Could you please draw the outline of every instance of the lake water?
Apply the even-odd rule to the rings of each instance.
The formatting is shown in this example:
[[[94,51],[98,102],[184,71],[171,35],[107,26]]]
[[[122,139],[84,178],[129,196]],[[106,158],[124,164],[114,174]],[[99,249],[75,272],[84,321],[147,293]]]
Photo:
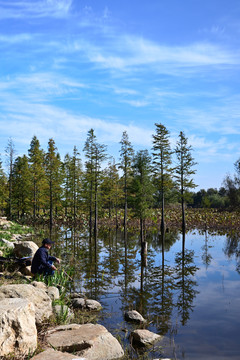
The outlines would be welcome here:
[[[137,326],[124,321],[124,311],[134,309],[141,313],[148,321],[147,329],[164,336],[163,340],[145,354],[141,354],[142,358],[151,359],[162,357],[170,357],[174,359],[219,359],[240,359],[240,344],[239,340],[240,320],[240,256],[239,238],[234,235],[213,235],[206,233],[192,232],[186,233],[184,249],[182,235],[175,233],[167,233],[163,247],[161,239],[155,234],[149,234],[147,238],[148,246],[147,266],[142,265],[140,250],[139,239],[136,234],[129,234],[126,243],[121,233],[110,231],[99,233],[96,249],[94,240],[89,240],[83,233],[67,231],[62,234],[57,241],[60,246],[56,246],[53,250],[62,257],[63,262],[74,265],[75,269],[74,277],[76,290],[86,292],[89,298],[93,298],[101,302],[103,306],[98,322],[105,326],[113,335],[119,337],[125,349],[129,351],[132,358],[140,358],[139,354],[133,350],[129,343],[129,334]]]

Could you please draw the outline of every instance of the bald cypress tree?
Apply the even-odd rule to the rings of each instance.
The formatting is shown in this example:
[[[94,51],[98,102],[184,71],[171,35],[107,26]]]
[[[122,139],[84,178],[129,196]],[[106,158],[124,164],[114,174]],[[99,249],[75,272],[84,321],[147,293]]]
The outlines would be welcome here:
[[[175,169],[175,173],[176,183],[178,187],[180,193],[182,212],[182,230],[184,234],[186,228],[185,215],[185,211],[186,191],[196,187],[192,177],[196,172],[196,171],[193,167],[197,164],[194,159],[191,153],[193,148],[188,144],[188,140],[184,133],[181,131],[179,135],[179,139],[176,145],[175,150],[176,155],[177,159],[177,165]]]
[[[63,178],[62,165],[60,155],[57,151],[57,146],[56,148],[55,141],[50,137],[48,144],[48,150],[45,156],[45,170],[47,182],[47,194],[49,210],[49,218],[50,230],[52,229],[53,221],[53,211],[57,212],[57,207],[60,202],[62,191],[62,184]]]
[[[44,192],[46,188],[46,179],[44,167],[44,151],[40,148],[40,143],[36,136],[33,136],[28,153],[29,162],[30,166],[30,178],[31,198],[33,217],[35,219],[44,203]]]
[[[0,213],[2,213],[3,214],[6,208],[7,200],[7,178],[2,167],[2,162],[0,158]]]
[[[27,156],[23,155],[22,157],[17,157],[13,165],[12,182],[12,207],[13,213],[17,214],[17,218],[23,217],[30,213],[31,206],[30,191],[30,180],[31,182],[29,165]]]
[[[94,210],[94,235],[96,240],[98,228],[98,220],[99,190],[100,184],[102,180],[102,173],[101,168],[102,162],[107,158],[106,151],[106,146],[98,143],[93,129],[90,129],[88,133],[87,140],[86,139],[84,150],[86,158],[87,159],[85,164],[86,168],[85,179],[85,188],[87,191],[89,202],[89,206],[90,218],[89,222],[90,226],[90,235],[91,235],[93,215]]]
[[[169,132],[163,124],[159,123],[160,124],[155,124],[156,128],[156,133],[153,137],[153,168],[156,180],[157,180],[157,186],[160,192],[161,198],[161,233],[164,234],[165,230],[165,195],[167,191],[171,185],[171,180],[172,170],[171,166],[172,162],[172,157],[171,159],[172,154],[169,137],[170,137]]]
[[[140,221],[140,234],[141,244],[145,241],[145,221],[149,214],[149,209],[153,202],[153,197],[154,189],[152,181],[152,160],[147,150],[139,150],[133,160],[133,171],[134,169],[132,187],[133,198],[134,212]]]
[[[132,180],[132,164],[134,153],[134,151],[126,131],[124,131],[122,135],[122,138],[120,142],[121,146],[120,153],[120,163],[119,167],[122,171],[123,173],[122,177],[123,181],[124,197],[124,233],[126,238],[127,220],[128,202],[128,198],[131,180]]]
[[[8,203],[7,214],[10,219],[11,219],[12,215],[12,195],[13,191],[12,187],[13,177],[13,166],[15,158],[16,151],[15,150],[15,146],[12,139],[10,138],[8,141],[8,143],[5,150],[6,160],[8,171]]]

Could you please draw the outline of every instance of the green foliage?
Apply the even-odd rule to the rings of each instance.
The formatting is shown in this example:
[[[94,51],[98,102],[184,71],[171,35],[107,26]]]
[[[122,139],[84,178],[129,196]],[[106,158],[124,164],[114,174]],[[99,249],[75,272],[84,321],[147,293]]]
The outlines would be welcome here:
[[[53,223],[53,211],[57,212],[57,209],[61,208],[62,185],[63,177],[62,165],[60,155],[57,151],[57,148],[53,139],[50,137],[48,144],[48,150],[45,156],[45,171],[47,182],[46,197],[48,201],[48,205],[50,218],[50,227]]]
[[[78,149],[74,146],[72,155],[67,154],[62,162],[53,139],[49,139],[47,152],[41,149],[39,141],[35,135],[32,139],[28,153],[28,157],[24,155],[15,159],[15,151],[13,141],[10,139],[6,148],[8,171],[8,177],[4,174],[0,160],[0,214],[4,211],[10,217],[34,220],[44,223],[50,219],[50,225],[55,221],[66,221],[70,224],[78,220],[85,224],[91,223],[96,230],[98,222],[98,216],[110,220],[114,216],[116,220],[115,225],[119,226],[121,216],[126,226],[127,218],[131,218],[131,211],[139,218],[151,217],[149,209],[162,207],[162,217],[165,204],[176,204],[182,201],[195,207],[200,207],[235,210],[240,208],[240,159],[235,162],[234,167],[236,172],[233,177],[227,176],[224,181],[224,188],[203,190],[189,193],[195,186],[193,179],[196,171],[194,167],[196,164],[192,156],[192,147],[187,144],[187,139],[184,133],[180,132],[175,152],[177,162],[175,168],[172,167],[172,154],[169,132],[163,124],[159,123],[153,136],[152,168],[147,170],[149,173],[146,177],[147,185],[144,180],[145,174],[141,172],[140,155],[143,161],[144,150],[140,150],[137,155],[138,163],[126,131],[123,132],[120,144],[120,160],[118,165],[113,160],[102,170],[103,164],[107,157],[105,145],[99,144],[93,129],[89,130],[84,148],[86,160],[83,169]],[[8,239],[11,235],[6,235]]]
[[[23,154],[23,157],[17,157],[15,161],[13,166],[12,181],[13,190],[12,207],[12,211],[17,214],[17,218],[22,217],[29,212],[31,202],[30,199],[30,171],[27,156]]]
[[[70,268],[66,271],[62,269],[54,271],[54,275],[42,275],[37,274],[35,277],[35,280],[43,282],[48,286],[53,286],[58,287],[61,296],[64,296],[67,291],[71,290],[73,284],[71,275],[72,275],[74,270]]]
[[[28,151],[29,157],[30,179],[31,184],[30,187],[30,198],[32,206],[34,220],[39,213],[40,208],[44,205],[45,201],[44,197],[44,193],[46,188],[46,180],[44,166],[44,151],[40,147],[39,141],[35,135],[31,141],[30,148]]]
[[[2,166],[2,162],[0,158],[0,214],[1,212],[3,213],[6,208],[7,202],[7,178],[4,172]]]
[[[132,182],[131,193],[135,195],[132,197],[132,201],[134,209],[135,215],[141,219],[141,220],[146,219],[149,214],[150,207],[153,203],[153,198],[154,188],[152,180],[152,174],[151,157],[146,149],[138,152],[134,158],[133,163],[133,180]]]
[[[132,162],[134,154],[134,151],[126,131],[124,131],[122,135],[122,138],[120,142],[121,146],[120,153],[120,161],[119,168],[122,170],[123,174],[121,180],[122,180],[124,196],[124,227],[126,230],[127,218],[128,200],[129,190],[132,179]]]
[[[179,139],[176,146],[175,151],[177,159],[177,165],[175,168],[175,175],[176,183],[180,191],[182,197],[184,200],[186,190],[194,188],[197,186],[194,182],[192,176],[197,172],[193,168],[197,163],[195,162],[191,153],[193,148],[188,144],[188,140],[184,133],[181,131],[179,135]]]
[[[8,257],[12,257],[14,254],[13,250],[15,249],[9,247],[5,244],[0,241],[0,250],[1,250],[3,254],[2,256],[7,258]]]
[[[82,166],[81,162],[80,155],[75,145],[74,147],[72,156],[66,154],[63,165],[64,173],[64,180],[63,184],[64,190],[63,203],[65,210],[65,215],[68,216],[70,215],[75,221],[80,203],[82,187]]]

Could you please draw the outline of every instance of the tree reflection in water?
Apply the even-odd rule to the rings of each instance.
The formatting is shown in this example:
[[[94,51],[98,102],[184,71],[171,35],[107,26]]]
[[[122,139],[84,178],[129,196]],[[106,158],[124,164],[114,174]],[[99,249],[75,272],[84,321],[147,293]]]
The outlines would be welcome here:
[[[231,233],[227,235],[225,249],[224,247],[224,252],[226,256],[230,259],[234,257],[236,258],[236,269],[239,274],[240,274],[240,238],[239,233],[235,232],[231,232]]]
[[[206,229],[205,234],[205,241],[203,246],[202,247],[203,252],[202,257],[203,262],[206,266],[206,270],[210,264],[212,259],[212,255],[209,252],[209,248],[211,247],[208,243],[208,232]]]
[[[117,299],[120,303],[119,310],[123,314],[126,310],[135,309],[141,313],[156,330],[160,335],[170,334],[178,329],[174,326],[173,321],[177,322],[175,308],[180,318],[181,325],[185,325],[194,307],[193,301],[197,293],[197,283],[194,278],[197,268],[194,264],[194,252],[185,249],[185,233],[182,237],[182,251],[176,253],[174,261],[170,263],[165,261],[165,255],[179,239],[179,234],[175,232],[168,232],[161,236],[151,233],[147,235],[148,246],[147,263],[141,254],[141,245],[139,236],[133,233],[127,233],[124,237],[121,232],[109,229],[103,231],[99,230],[98,238],[93,238],[89,232],[87,237],[83,232],[74,230],[65,232],[64,241],[65,255],[75,268],[75,282],[77,289],[85,291],[88,297],[106,301],[111,294],[117,294]]]
[[[181,324],[185,325],[187,321],[190,317],[190,311],[193,311],[194,306],[193,305],[193,301],[198,292],[195,288],[196,288],[197,284],[196,280],[194,280],[194,276],[198,268],[194,264],[194,251],[185,250],[185,231],[182,235],[182,251],[176,254],[175,259],[176,266],[175,269],[176,273],[175,282],[175,286],[178,293],[178,298],[176,306],[181,317]]]

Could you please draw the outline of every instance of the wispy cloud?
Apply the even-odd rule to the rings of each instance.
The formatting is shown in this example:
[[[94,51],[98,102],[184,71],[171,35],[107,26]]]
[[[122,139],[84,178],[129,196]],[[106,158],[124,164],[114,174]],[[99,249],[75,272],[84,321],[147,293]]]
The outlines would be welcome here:
[[[16,44],[19,43],[25,42],[33,39],[31,34],[26,34],[22,33],[24,34],[8,35],[1,35],[0,33],[0,43]]]
[[[144,107],[150,104],[149,103],[149,102],[145,100],[132,100],[128,99],[130,100],[124,99],[126,100],[122,100],[122,102],[124,102],[134,107]]]
[[[89,60],[94,63],[98,64],[105,68],[122,70],[147,65],[155,65],[159,70],[162,65],[165,66],[163,70],[173,66],[184,67],[193,67],[219,65],[234,65],[239,64],[239,56],[216,45],[208,43],[201,43],[191,44],[187,46],[165,46],[155,43],[143,38],[132,36],[123,36],[117,38],[110,44],[101,47],[79,42],[75,42],[74,47],[76,51],[80,50],[85,52]]]
[[[76,93],[80,89],[88,87],[88,86],[73,79],[58,73],[47,72],[43,73],[36,73],[24,74],[14,77],[9,78],[9,77],[0,79],[0,92],[4,90],[5,94],[1,93],[2,105],[4,102],[4,98],[8,99],[7,92],[16,91],[21,94],[21,98],[30,99],[34,99],[38,102],[45,101],[50,101],[49,97],[60,96]],[[6,99],[5,104],[9,103]]]
[[[123,131],[127,131],[130,139],[134,145],[142,146],[146,147],[151,146],[151,130],[131,124],[125,125],[118,122],[76,114],[67,111],[55,106],[45,104],[33,103],[29,103],[12,98],[8,105],[12,110],[8,114],[7,118],[0,121],[0,132],[3,136],[11,131],[11,136],[19,141],[28,145],[33,135],[36,133],[40,140],[45,141],[52,136],[59,145],[59,148],[73,147],[73,145],[79,144],[83,145],[85,141],[87,132],[90,128],[94,128],[98,137],[99,141],[108,144],[114,144],[119,142]]]
[[[3,18],[9,19],[13,18],[17,19],[24,18],[32,18],[53,17],[64,17],[68,15],[72,4],[72,0],[36,0],[38,1],[27,0],[23,1],[19,0],[0,1],[0,18],[5,19]]]

